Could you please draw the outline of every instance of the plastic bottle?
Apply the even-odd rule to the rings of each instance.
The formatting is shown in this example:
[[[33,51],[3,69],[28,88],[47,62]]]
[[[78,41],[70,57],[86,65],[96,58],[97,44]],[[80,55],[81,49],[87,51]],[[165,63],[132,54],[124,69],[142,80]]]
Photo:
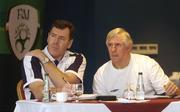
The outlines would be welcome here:
[[[47,74],[45,74],[44,83],[43,93],[43,97],[42,102],[49,102],[50,101],[50,97],[49,86],[49,75]]]
[[[144,84],[143,79],[143,73],[141,72],[139,72],[138,75],[137,85],[136,90],[136,100],[144,100],[145,98]]]

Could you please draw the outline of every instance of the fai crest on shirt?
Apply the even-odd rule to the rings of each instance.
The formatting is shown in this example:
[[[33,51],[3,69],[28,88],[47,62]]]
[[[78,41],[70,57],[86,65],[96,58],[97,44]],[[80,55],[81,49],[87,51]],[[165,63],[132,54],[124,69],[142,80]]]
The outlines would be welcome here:
[[[25,54],[26,53],[31,49],[33,45],[36,38],[37,33],[38,29],[40,26],[38,22],[38,11],[33,7],[32,6],[23,4],[24,5],[20,5],[13,7],[10,11],[9,16],[9,20],[7,24],[6,22],[6,29],[8,30],[9,38],[11,45],[11,47],[15,55],[19,60],[22,59]]]

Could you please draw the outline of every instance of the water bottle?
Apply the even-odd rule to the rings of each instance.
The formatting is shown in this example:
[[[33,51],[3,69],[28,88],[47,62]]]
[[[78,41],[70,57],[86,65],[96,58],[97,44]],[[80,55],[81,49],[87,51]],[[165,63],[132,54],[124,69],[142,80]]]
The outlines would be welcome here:
[[[139,72],[138,75],[137,85],[136,90],[136,100],[144,100],[145,98],[144,86],[143,79],[143,73],[141,72]]]
[[[44,83],[43,93],[43,97],[42,102],[49,102],[50,101],[50,97],[49,86],[49,75],[47,74],[45,74]]]

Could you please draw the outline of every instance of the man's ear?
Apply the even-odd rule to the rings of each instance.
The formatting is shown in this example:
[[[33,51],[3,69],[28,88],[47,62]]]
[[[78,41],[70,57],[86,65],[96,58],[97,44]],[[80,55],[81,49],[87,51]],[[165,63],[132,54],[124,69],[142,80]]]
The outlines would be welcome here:
[[[69,40],[68,50],[69,49],[70,49],[72,45],[73,41],[73,39]]]
[[[129,45],[127,48],[127,49],[130,53],[132,49],[132,45]]]
[[[49,36],[49,31],[48,33],[47,38],[46,42],[47,41],[48,44]]]

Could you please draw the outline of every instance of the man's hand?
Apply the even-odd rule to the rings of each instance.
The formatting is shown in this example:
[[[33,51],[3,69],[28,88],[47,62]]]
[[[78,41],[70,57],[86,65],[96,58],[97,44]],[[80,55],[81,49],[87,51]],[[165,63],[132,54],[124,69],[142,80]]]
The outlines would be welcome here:
[[[173,96],[178,95],[177,91],[178,93],[178,88],[173,82],[169,81],[165,86],[164,84],[165,91],[166,89],[166,94],[170,96]]]
[[[27,53],[26,52],[26,56],[34,56],[38,58],[41,62],[43,62],[46,56],[42,51],[43,50],[37,49],[35,50],[33,50]]]
[[[72,96],[73,95],[72,90],[72,85],[70,84],[64,84],[62,88],[51,88],[51,92],[53,93],[60,92],[67,92],[68,94],[68,96]]]

